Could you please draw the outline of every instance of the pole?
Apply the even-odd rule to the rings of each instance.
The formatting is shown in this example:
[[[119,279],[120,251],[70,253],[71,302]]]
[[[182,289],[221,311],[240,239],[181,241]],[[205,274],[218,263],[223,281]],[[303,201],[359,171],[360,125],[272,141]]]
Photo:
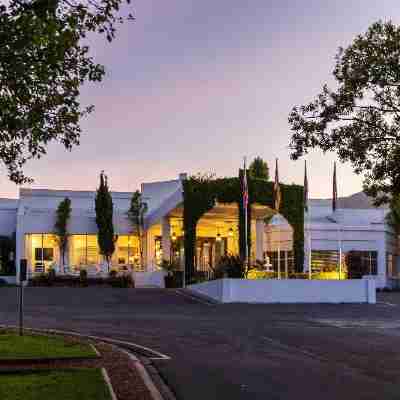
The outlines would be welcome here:
[[[23,303],[24,293],[23,295],[24,287],[24,282],[27,278],[27,260],[25,259],[21,259],[20,261],[19,276],[19,336],[23,336]]]
[[[308,209],[306,219],[307,217],[307,223],[306,228],[307,226],[308,247],[308,277],[310,281],[312,278],[312,241],[310,225],[309,221],[309,217],[308,215],[309,211]]]
[[[341,229],[339,224],[339,280],[343,279],[342,278],[342,246]]]
[[[245,236],[245,253],[246,251],[245,258],[245,269],[247,272],[248,268],[249,262],[248,235],[248,201],[247,199],[247,203],[244,208]],[[244,176],[246,180],[246,185],[247,189],[245,190],[248,190],[247,178],[246,163],[246,157],[244,157]]]
[[[285,259],[285,278],[288,279],[288,251],[286,250],[284,251]]]
[[[19,336],[23,336],[23,289],[23,282],[24,281],[20,280],[19,291]]]

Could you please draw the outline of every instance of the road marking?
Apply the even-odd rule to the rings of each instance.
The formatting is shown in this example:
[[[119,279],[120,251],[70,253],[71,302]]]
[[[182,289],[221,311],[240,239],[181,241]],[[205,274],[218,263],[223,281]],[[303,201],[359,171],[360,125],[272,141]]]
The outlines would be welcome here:
[[[189,298],[202,304],[210,306],[215,306],[215,304],[210,301],[208,301],[205,299],[201,299],[198,297],[190,295],[189,293],[178,290],[174,290],[173,292],[178,295]]]
[[[395,304],[388,302],[377,302],[377,304],[380,304],[389,306],[393,307],[397,307],[397,304]]]
[[[104,337],[89,335],[82,334],[74,331],[67,331],[55,329],[50,329],[32,328],[24,327],[25,330],[35,331],[44,333],[48,333],[61,334],[80,337],[96,340],[102,341],[106,343],[116,344],[130,348],[132,350],[144,351],[148,353],[153,354],[153,356],[145,356],[149,359],[154,360],[170,360],[171,357],[157,351],[141,345],[134,343],[126,341]],[[15,325],[0,325],[0,327],[5,329],[10,328],[16,329],[19,327]]]
[[[303,349],[286,345],[278,340],[263,336],[263,340],[264,339],[271,343],[271,344],[286,350],[288,350],[292,352],[294,351],[298,353],[300,353],[312,358],[317,359],[321,361],[325,361],[323,358],[313,353]]]

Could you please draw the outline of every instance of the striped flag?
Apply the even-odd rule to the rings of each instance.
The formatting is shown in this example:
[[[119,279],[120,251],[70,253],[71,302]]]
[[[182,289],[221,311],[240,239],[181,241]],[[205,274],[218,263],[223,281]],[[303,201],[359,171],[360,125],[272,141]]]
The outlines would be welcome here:
[[[308,185],[307,168],[307,163],[305,159],[304,176],[304,209],[307,213],[308,211]]]
[[[274,187],[274,207],[275,211],[279,212],[280,207],[281,203],[281,192],[279,182],[278,162],[278,158],[276,158],[275,178]]]
[[[248,190],[247,173],[246,166],[246,158],[244,158],[244,166],[243,185],[243,206],[244,210],[247,210],[248,206],[249,197]]]
[[[333,186],[332,205],[332,211],[335,212],[337,207],[337,186],[336,167],[336,162],[334,162],[333,181]]]

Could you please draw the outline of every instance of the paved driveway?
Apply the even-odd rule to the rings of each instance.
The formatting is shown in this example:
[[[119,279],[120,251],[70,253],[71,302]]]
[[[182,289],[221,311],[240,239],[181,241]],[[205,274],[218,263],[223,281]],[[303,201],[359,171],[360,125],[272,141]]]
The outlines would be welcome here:
[[[398,399],[400,395],[400,305],[400,294],[381,298],[382,303],[375,305],[253,305],[235,304],[210,306],[167,290],[150,289],[44,288],[27,288],[26,293],[26,326],[56,328],[128,340],[154,349],[171,357],[171,359],[154,361],[159,371],[180,399],[190,400],[237,399],[353,399]],[[17,295],[14,288],[0,288],[0,323],[16,324]]]

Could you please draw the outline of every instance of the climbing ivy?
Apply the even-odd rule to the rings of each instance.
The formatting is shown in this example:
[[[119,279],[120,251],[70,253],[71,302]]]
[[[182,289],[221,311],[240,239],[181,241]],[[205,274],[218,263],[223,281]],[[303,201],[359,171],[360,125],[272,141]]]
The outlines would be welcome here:
[[[187,281],[189,282],[193,279],[196,237],[196,227],[201,217],[218,203],[237,203],[239,214],[238,224],[240,257],[244,258],[245,253],[244,216],[241,185],[242,170],[239,177],[215,179],[211,176],[203,175],[192,176],[183,182],[183,188],[184,210],[183,214],[184,236],[185,264]],[[284,216],[293,228],[293,246],[295,265],[295,269],[299,272],[303,271],[304,250],[304,223],[303,186],[281,184],[282,201],[279,213]],[[251,215],[251,205],[255,203],[273,208],[273,182],[257,179],[248,178],[249,197],[248,220],[248,235],[249,253],[251,248],[251,231],[250,227]]]

